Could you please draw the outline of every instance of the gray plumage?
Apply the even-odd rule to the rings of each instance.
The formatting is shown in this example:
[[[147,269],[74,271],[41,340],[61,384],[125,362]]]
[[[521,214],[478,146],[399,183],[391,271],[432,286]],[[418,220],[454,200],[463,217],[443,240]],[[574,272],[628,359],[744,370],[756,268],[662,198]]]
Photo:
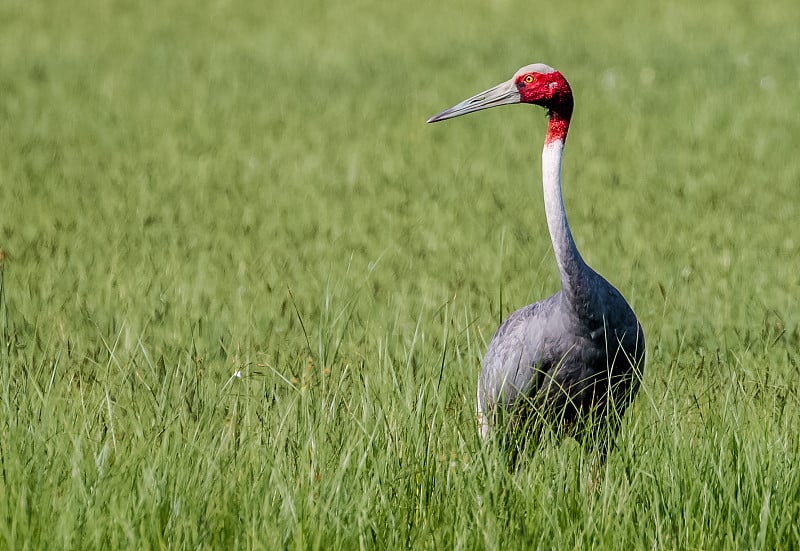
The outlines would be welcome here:
[[[564,287],[551,297],[513,312],[495,332],[485,355],[478,385],[478,413],[481,436],[488,437],[499,408],[513,415],[508,422],[544,421],[557,428],[569,428],[587,414],[600,423],[594,428],[600,429],[607,415],[621,416],[638,389],[641,365],[644,353],[644,334],[633,312],[618,291],[584,263],[575,289]]]
[[[575,245],[567,222],[561,191],[561,160],[573,107],[572,91],[560,72],[542,64],[524,66],[510,80],[472,97],[428,120],[434,122],[496,106],[514,103],[530,103],[548,108],[549,122],[542,155],[542,167],[546,217],[563,288],[553,296],[515,311],[498,328],[488,346],[478,383],[477,410],[480,435],[487,438],[501,422],[501,436],[533,435],[543,425],[561,432],[568,431],[581,441],[588,441],[587,436],[603,436],[596,441],[604,454],[619,419],[638,391],[645,355],[644,333],[634,313],[620,293],[584,262]]]

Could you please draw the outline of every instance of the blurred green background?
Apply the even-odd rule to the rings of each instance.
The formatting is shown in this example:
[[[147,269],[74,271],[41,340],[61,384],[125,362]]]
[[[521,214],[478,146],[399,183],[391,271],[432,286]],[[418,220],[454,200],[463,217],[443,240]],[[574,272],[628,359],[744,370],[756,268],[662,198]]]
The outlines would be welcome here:
[[[0,324],[2,385],[0,547],[93,547],[392,548],[603,547],[768,547],[800,539],[792,520],[799,515],[800,481],[790,468],[800,457],[797,436],[800,267],[798,261],[800,93],[800,14],[794,2],[536,3],[512,1],[436,3],[313,2],[0,2],[0,248],[3,252]],[[562,70],[577,95],[563,169],[565,203],[576,241],[585,259],[624,293],[645,327],[650,355],[643,389],[597,492],[589,488],[588,462],[570,445],[548,447],[521,473],[507,473],[500,456],[474,440],[473,397],[485,343],[506,313],[557,291],[558,281],[542,207],[539,160],[546,119],[537,107],[504,108],[429,127],[426,117],[510,77],[519,66],[540,61]]]

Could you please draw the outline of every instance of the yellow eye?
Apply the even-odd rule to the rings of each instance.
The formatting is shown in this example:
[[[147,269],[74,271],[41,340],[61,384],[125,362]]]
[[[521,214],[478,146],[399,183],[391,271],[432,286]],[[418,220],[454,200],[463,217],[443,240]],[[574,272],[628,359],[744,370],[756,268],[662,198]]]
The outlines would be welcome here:
[[[527,84],[528,84],[532,83],[534,79],[533,75],[529,74],[523,78],[523,81]]]

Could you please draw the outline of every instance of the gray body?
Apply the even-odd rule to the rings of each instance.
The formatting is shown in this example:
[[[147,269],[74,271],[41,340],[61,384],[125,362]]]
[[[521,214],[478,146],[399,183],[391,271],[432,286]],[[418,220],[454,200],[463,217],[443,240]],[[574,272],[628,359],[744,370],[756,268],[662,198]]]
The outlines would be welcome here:
[[[638,389],[645,347],[643,331],[632,310],[617,290],[589,267],[583,264],[581,276],[574,288],[563,288],[551,297],[513,312],[498,328],[488,346],[478,384],[478,412],[481,435],[486,437],[494,425],[498,412],[513,414],[507,421],[514,424],[543,421],[556,428],[568,428],[589,414],[605,422],[607,414],[617,417],[622,414]]]

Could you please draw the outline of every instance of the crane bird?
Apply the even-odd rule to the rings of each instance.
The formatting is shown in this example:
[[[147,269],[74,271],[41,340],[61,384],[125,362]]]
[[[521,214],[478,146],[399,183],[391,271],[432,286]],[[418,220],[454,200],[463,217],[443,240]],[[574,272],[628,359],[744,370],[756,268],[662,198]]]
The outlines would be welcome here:
[[[431,117],[429,124],[497,106],[519,103],[528,103],[547,108],[548,122],[542,154],[542,178],[546,219],[561,280],[561,289],[550,297],[519,309],[508,316],[494,333],[484,357],[477,392],[477,415],[480,434],[485,440],[492,432],[522,439],[538,435],[536,427],[555,429],[557,434],[569,434],[585,445],[595,445],[604,460],[612,436],[617,432],[619,419],[638,391],[645,355],[644,333],[634,313],[618,290],[585,263],[576,247],[568,224],[562,197],[561,174],[562,155],[574,105],[571,88],[560,72],[545,64],[533,64],[520,68],[511,79],[465,100]],[[493,430],[498,425],[505,430]]]

